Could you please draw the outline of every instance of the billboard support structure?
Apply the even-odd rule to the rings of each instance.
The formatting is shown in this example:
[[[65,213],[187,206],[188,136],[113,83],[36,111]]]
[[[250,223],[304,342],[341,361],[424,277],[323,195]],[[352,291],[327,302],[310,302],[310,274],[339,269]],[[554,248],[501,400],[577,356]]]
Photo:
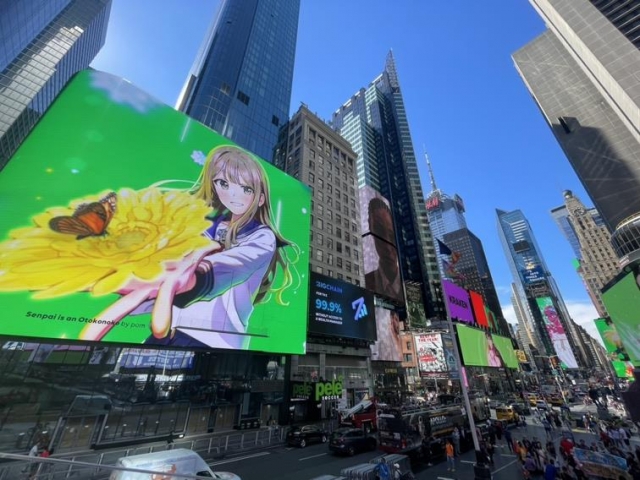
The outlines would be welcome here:
[[[490,478],[491,474],[489,467],[487,466],[485,457],[481,451],[475,423],[470,403],[468,389],[463,379],[460,380],[460,385],[464,400],[467,416],[469,420],[469,424],[476,456],[476,462],[474,470],[476,478]],[[447,323],[451,335],[457,335],[457,331],[454,327],[448,301],[444,301]],[[453,350],[456,362],[462,370],[463,365],[461,358],[458,342],[454,340],[453,345]]]

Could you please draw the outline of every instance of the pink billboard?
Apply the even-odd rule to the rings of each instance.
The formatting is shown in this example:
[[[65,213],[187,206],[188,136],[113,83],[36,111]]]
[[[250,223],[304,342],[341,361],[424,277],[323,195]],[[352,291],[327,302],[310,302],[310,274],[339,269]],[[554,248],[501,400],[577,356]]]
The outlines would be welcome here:
[[[452,319],[462,322],[472,324],[474,323],[474,319],[471,307],[471,303],[469,295],[467,291],[448,280],[443,279],[442,284],[444,299],[447,302],[450,315]]]

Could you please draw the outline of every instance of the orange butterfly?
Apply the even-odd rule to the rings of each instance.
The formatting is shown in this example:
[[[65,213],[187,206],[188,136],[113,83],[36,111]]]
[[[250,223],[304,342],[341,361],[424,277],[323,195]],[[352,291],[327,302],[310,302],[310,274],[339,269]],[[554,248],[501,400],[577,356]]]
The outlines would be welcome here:
[[[106,230],[116,210],[117,200],[117,196],[115,192],[111,192],[99,201],[80,205],[71,216],[60,216],[52,218],[49,223],[50,228],[57,232],[65,234],[75,234],[78,240],[92,236],[99,236],[107,234]]]

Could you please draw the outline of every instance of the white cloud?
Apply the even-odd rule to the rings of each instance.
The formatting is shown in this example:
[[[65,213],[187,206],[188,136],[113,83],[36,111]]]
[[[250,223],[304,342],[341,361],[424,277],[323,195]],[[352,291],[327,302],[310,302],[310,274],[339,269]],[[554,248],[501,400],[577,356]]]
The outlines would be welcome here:
[[[507,322],[516,325],[518,324],[517,316],[516,318],[515,310],[512,304],[506,304],[508,305],[502,307],[502,312]]]

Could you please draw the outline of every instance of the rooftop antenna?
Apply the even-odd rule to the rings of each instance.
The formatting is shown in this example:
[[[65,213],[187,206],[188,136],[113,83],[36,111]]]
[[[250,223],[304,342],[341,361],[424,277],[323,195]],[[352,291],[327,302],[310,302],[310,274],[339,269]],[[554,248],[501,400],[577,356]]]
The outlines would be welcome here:
[[[438,189],[437,188],[433,171],[431,163],[428,154],[427,154],[425,145],[423,143],[423,149],[429,173],[432,191],[436,191]]]

